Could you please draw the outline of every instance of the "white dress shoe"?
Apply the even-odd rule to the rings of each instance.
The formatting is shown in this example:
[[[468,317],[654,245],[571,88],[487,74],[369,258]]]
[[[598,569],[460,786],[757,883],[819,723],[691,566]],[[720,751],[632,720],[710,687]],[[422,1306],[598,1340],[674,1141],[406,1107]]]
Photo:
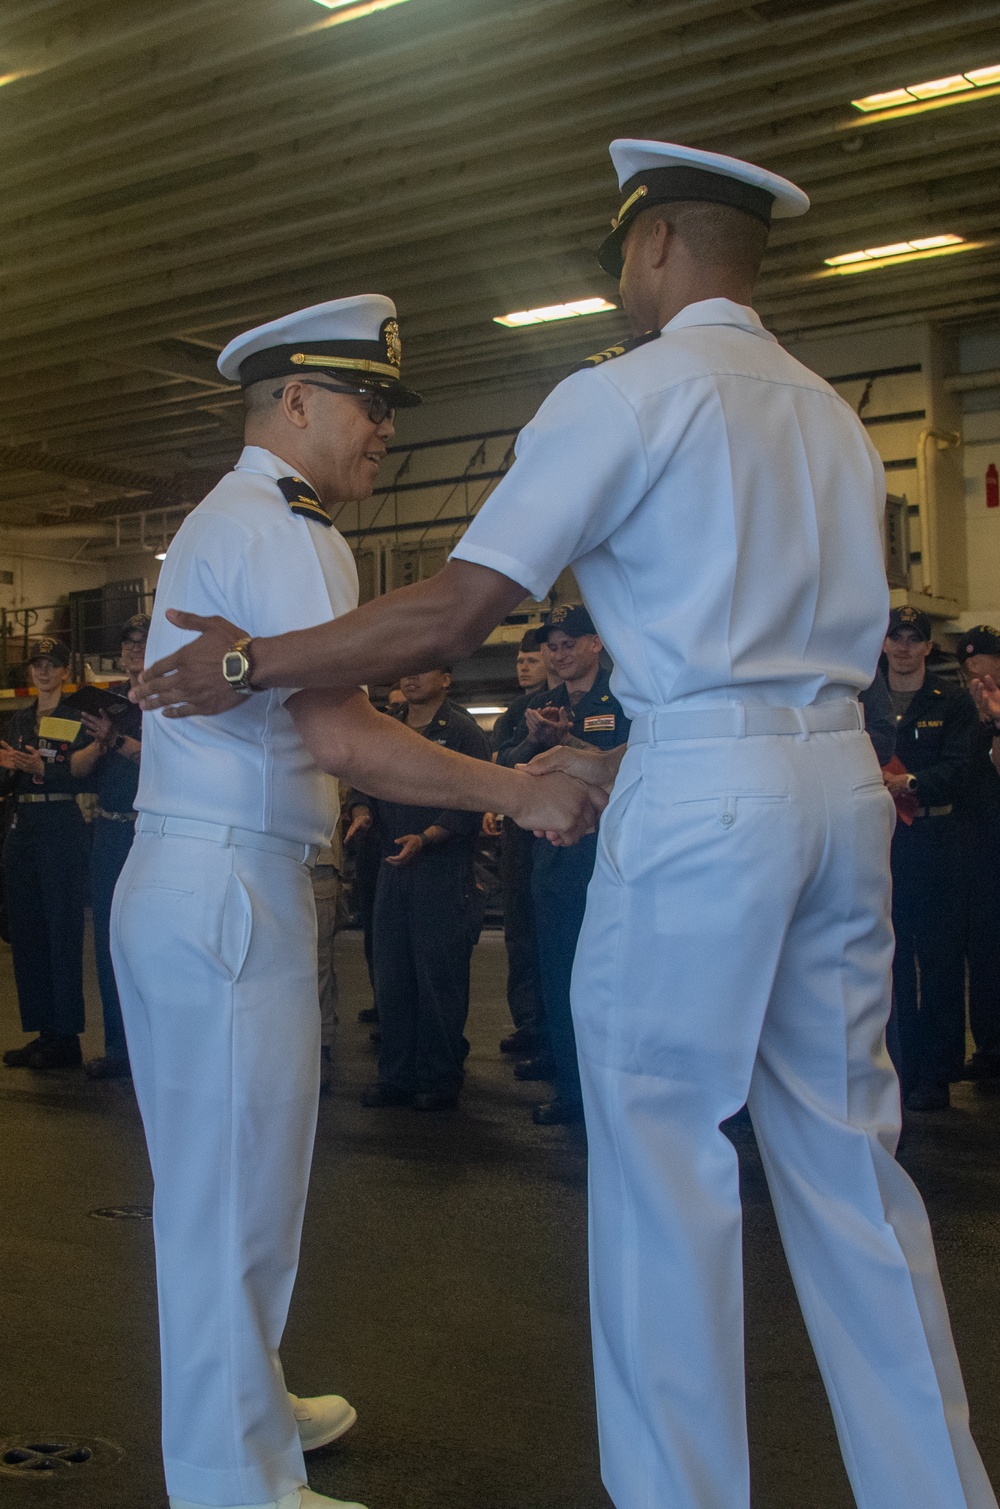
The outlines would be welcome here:
[[[239,1506],[224,1506],[224,1509],[367,1509],[364,1505],[354,1502],[336,1500],[314,1492],[305,1485],[280,1498],[279,1500],[257,1505]],[[209,1509],[209,1507],[181,1500],[171,1496],[169,1500],[170,1509]]]
[[[319,1396],[304,1399],[289,1393],[289,1398],[297,1424],[301,1445],[304,1452],[312,1451],[335,1441],[348,1432],[354,1425],[357,1419],[356,1411],[343,1397],[336,1395]]]

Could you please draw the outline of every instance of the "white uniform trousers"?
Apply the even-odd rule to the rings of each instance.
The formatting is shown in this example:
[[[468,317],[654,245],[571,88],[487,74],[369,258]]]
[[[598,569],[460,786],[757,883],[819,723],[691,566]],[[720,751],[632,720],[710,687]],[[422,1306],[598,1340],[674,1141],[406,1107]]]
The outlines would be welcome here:
[[[315,916],[309,870],[293,858],[252,848],[140,831],[118,882],[112,916],[112,946],[133,1072],[155,1182],[154,1221],[160,1326],[164,1463],[169,1494],[204,1506],[257,1504],[278,1499],[307,1481],[302,1454],[278,1355],[296,1271],[316,1119],[319,1063]]]
[[[860,1509],[997,1509],[969,1430],[967,1406],[923,1202],[895,1158],[900,1094],[884,1045],[893,945],[889,915],[889,844],[894,815],[869,741],[860,731],[642,744],[629,749],[601,827],[599,853],[573,974],[573,1000],[590,1150],[591,1297],[602,1472],[616,1509],[748,1509],[749,1491],[744,1395],[741,1226],[737,1155],[718,1125],[748,1100],[785,1250],[832,1408],[847,1471]]]

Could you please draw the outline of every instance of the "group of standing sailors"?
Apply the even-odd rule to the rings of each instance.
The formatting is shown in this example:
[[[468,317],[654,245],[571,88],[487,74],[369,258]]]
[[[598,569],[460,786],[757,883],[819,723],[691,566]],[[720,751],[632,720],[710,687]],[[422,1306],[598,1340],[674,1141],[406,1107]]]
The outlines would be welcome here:
[[[111,904],[116,882],[133,842],[141,744],[141,711],[126,695],[142,671],[149,619],[140,613],[129,620],[122,633],[121,661],[128,679],[110,686],[115,717],[102,706],[86,712],[65,695],[70,659],[66,645],[51,636],[38,640],[31,652],[28,672],[37,697],[11,719],[7,739],[0,742],[0,793],[10,797],[13,810],[3,848],[3,871],[9,935],[22,1027],[35,1038],[3,1054],[4,1065],[44,1071],[82,1063],[81,1036],[85,1023],[83,980],[84,915],[88,893],[92,903],[94,946],[104,1025],[104,1054],[87,1063],[86,1072],[96,1080],[129,1075],[129,1058],[109,942]],[[88,856],[86,827],[77,795],[84,790],[96,793]]]

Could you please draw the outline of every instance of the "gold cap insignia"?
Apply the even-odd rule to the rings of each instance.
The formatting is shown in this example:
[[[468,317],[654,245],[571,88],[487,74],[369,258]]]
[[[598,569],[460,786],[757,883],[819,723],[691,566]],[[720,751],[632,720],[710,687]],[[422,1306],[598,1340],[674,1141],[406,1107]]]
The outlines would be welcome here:
[[[384,324],[383,331],[388,359],[397,369],[401,366],[402,350],[398,321],[391,319]]]

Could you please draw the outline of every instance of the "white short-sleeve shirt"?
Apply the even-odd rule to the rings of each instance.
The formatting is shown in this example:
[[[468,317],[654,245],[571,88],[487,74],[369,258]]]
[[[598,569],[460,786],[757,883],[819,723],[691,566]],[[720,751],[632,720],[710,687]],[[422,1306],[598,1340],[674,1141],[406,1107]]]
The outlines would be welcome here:
[[[631,718],[666,704],[743,700],[796,707],[862,690],[873,678],[889,614],[882,542],[885,485],[882,464],[857,417],[829,385],[785,352],[751,309],[721,298],[689,304],[652,341],[559,383],[518,438],[515,463],[477,515],[452,554],[505,574],[542,600],[562,568],[572,565],[596,627],[616,665],[611,686]]]
[[[294,468],[263,448],[248,445],[236,465],[185,520],[169,548],[160,575],[148,641],[147,664],[171,653],[194,637],[165,620],[166,608],[226,617],[254,636],[268,636],[317,625],[357,606],[358,587],[354,556],[336,529],[293,513],[274,479],[296,475]],[[142,811],[239,827],[309,844],[328,845],[338,813],[337,788],[312,762],[284,705],[292,690],[260,692],[220,716],[170,720],[155,712],[144,716],[142,761],[136,808]]]

